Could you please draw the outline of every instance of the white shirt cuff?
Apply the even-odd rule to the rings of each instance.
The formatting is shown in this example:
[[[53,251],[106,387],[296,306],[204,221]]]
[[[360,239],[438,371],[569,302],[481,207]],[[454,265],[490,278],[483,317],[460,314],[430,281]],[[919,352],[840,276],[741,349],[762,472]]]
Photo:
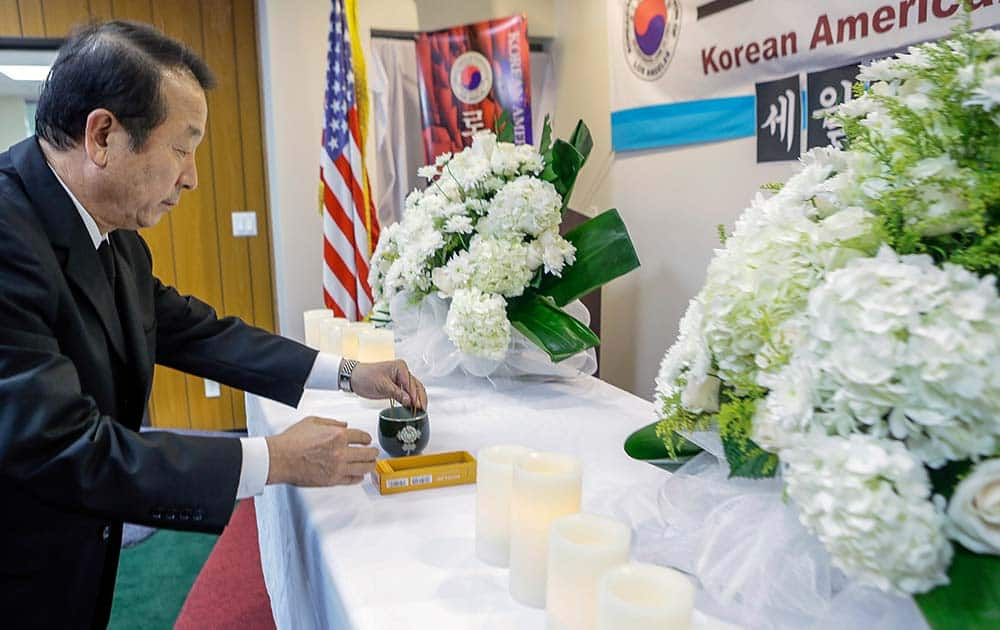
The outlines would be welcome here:
[[[331,353],[319,352],[305,384],[305,389],[339,390],[339,373],[342,357]]]
[[[265,437],[249,437],[240,439],[243,457],[240,476],[236,499],[240,500],[261,494],[265,488],[269,472],[269,452]]]

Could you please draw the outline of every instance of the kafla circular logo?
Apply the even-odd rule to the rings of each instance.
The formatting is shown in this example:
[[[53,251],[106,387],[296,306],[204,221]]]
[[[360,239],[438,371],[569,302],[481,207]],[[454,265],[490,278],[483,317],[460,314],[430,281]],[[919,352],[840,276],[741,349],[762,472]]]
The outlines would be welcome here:
[[[664,74],[672,59],[677,42],[681,23],[679,0],[627,0],[624,24],[624,42],[626,61],[629,66],[638,77],[645,80],[656,80]]]
[[[493,73],[489,61],[480,52],[470,51],[459,56],[451,67],[450,80],[452,91],[461,102],[468,104],[476,104],[486,98],[493,86]]]

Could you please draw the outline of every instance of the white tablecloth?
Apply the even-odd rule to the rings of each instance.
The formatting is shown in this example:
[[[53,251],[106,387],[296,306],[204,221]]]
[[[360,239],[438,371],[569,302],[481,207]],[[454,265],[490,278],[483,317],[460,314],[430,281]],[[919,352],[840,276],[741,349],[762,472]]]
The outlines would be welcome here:
[[[256,503],[263,571],[278,628],[300,630],[342,628],[517,628],[523,630],[545,627],[544,611],[517,604],[508,592],[508,571],[481,563],[474,554],[475,486],[469,485],[381,496],[368,479],[359,486],[316,489],[269,486]],[[516,442],[536,449],[572,453],[583,460],[583,511],[622,517],[623,497],[647,495],[666,479],[663,472],[649,465],[631,460],[623,451],[623,441],[633,431],[654,419],[653,404],[589,376],[567,382],[521,382],[493,387],[486,381],[452,376],[445,380],[427,383],[431,434],[426,453],[466,450],[475,454],[482,446]],[[247,396],[247,420],[250,436],[279,433],[306,415],[336,418],[376,435],[378,409],[349,394],[307,391],[297,410],[256,396]]]

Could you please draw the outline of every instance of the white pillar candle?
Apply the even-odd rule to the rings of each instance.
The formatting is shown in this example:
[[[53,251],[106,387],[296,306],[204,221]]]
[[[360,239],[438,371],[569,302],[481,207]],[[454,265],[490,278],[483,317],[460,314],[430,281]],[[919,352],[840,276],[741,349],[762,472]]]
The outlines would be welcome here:
[[[509,566],[510,542],[510,512],[514,461],[532,452],[530,448],[514,445],[497,445],[481,449],[477,454],[476,495],[476,554],[483,561],[496,566],[505,567]]]
[[[360,329],[357,335],[358,351],[357,360],[363,363],[368,363],[386,361],[391,361],[395,359],[394,342],[394,334],[391,329],[370,327],[364,329]],[[364,399],[362,402],[364,406],[371,408],[384,408],[390,406],[389,399],[373,400]]]
[[[553,453],[531,453],[515,461],[513,478],[510,523],[510,591],[515,600],[539,608],[545,607],[545,594],[549,531],[551,524],[557,517],[579,512],[581,497],[581,465],[578,459],[568,455]]]
[[[623,523],[610,518],[589,514],[572,514],[555,520],[550,530],[546,593],[547,627],[551,630],[589,630],[596,627],[598,582],[600,577],[611,569],[628,561],[632,530]]]
[[[342,356],[346,359],[358,360],[358,352],[359,348],[358,341],[358,336],[361,331],[371,329],[372,325],[367,322],[351,322],[343,328],[341,332]]]
[[[305,338],[305,344],[315,349],[319,349],[320,340],[319,335],[319,327],[321,320],[329,318],[333,318],[334,314],[332,309],[316,309],[305,311],[303,315],[304,320]]]
[[[321,319],[319,325],[319,350],[323,352],[341,355],[342,351],[341,344],[341,328],[350,322],[345,318],[339,318],[333,317]]]
[[[378,329],[372,328],[359,330],[357,337],[358,341],[358,360],[365,363],[385,361],[391,361],[395,359],[394,344],[394,334],[392,330],[383,328]]]
[[[682,630],[691,628],[695,590],[690,579],[676,570],[644,563],[632,563],[619,566],[607,573],[601,578],[598,593],[598,630],[650,630],[666,628]]]

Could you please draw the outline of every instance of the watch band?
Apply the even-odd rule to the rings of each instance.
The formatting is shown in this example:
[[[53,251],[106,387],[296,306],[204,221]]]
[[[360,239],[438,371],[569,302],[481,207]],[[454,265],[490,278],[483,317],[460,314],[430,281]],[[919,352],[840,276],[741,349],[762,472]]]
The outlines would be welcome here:
[[[338,388],[343,391],[352,392],[353,390],[351,384],[351,375],[359,363],[357,360],[349,359],[344,359],[341,363],[338,378]]]

